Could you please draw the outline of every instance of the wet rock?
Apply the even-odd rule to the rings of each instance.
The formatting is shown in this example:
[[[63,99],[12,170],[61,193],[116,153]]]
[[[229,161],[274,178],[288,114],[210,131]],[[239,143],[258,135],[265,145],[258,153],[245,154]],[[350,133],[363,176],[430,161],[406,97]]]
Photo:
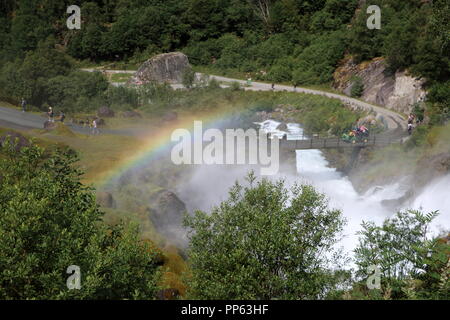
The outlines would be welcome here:
[[[149,199],[150,207],[147,208],[148,216],[156,231],[172,244],[179,248],[184,248],[187,244],[185,229],[183,227],[183,218],[186,212],[186,206],[178,197],[175,193],[163,189],[152,194]]]
[[[286,123],[282,123],[275,129],[282,131],[287,131],[288,128]]]
[[[97,192],[96,201],[97,199],[97,204],[98,204],[103,207],[108,208],[115,208],[115,202],[113,197],[111,193],[107,192]]]
[[[184,213],[186,212],[186,207],[184,203],[180,200],[176,194],[170,191],[166,190],[161,190],[152,195],[150,200],[151,206],[150,210],[151,212],[150,218],[156,227],[160,226],[161,227],[171,225],[181,226]]]
[[[364,86],[364,90],[361,99],[370,103],[378,104],[399,112],[410,113],[414,103],[423,101],[426,95],[424,88],[424,79],[418,79],[412,76],[406,71],[399,71],[394,74],[390,74],[387,70],[385,59],[381,58],[376,58],[368,62],[356,64],[352,58],[348,57],[341,62],[334,75],[334,80],[333,87],[347,95],[350,95],[354,77],[360,77]]]
[[[410,199],[414,196],[414,193],[412,189],[406,192],[403,196],[395,199],[392,199],[382,200],[381,203],[384,207],[394,212],[400,210],[405,202]]]
[[[153,57],[142,64],[129,82],[136,84],[143,84],[152,82],[165,83],[182,83],[183,74],[189,69],[191,69],[187,56],[180,52],[173,52],[171,53],[160,54]]]
[[[97,116],[101,118],[103,118],[114,117],[115,115],[114,111],[109,108],[110,107],[104,106],[100,108],[99,108],[97,112]]]
[[[48,120],[46,121],[45,122],[43,126],[44,129],[51,130],[55,129],[57,125],[56,124],[55,122],[49,121]]]
[[[7,132],[7,133],[0,137],[0,145],[2,148],[5,144],[7,142],[11,144],[16,144],[15,146],[15,150],[18,151],[22,149],[24,147],[28,147],[30,144],[27,138],[26,138],[22,135],[20,133],[14,132],[10,131],[12,132]]]

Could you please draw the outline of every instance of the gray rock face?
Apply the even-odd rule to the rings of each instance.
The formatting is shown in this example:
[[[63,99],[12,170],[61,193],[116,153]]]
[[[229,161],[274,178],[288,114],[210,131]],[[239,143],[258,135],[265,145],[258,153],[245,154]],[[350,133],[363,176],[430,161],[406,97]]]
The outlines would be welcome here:
[[[186,211],[186,207],[184,203],[178,198],[176,194],[170,191],[164,190],[152,196],[151,203],[152,214],[151,215],[151,219],[155,226],[181,225],[184,212]]]
[[[137,84],[143,84],[151,82],[166,83],[176,84],[182,82],[183,73],[184,73],[186,69],[191,68],[187,56],[179,52],[160,54],[153,57],[142,64],[138,70],[130,80],[130,83]]]
[[[386,64],[384,58],[376,58],[369,62],[364,62],[357,65],[351,58],[345,60],[337,70],[334,75],[334,87],[347,95],[350,95],[353,82],[352,78],[356,76],[361,77],[364,87],[364,91],[361,99],[367,102],[387,107],[392,110],[408,114],[411,112],[413,104],[424,100],[426,93],[423,87],[424,79],[417,79],[410,75],[405,71],[397,72],[393,75],[386,72]]]
[[[111,193],[107,192],[98,192],[96,198],[98,204],[103,207],[108,208],[115,208],[115,202],[113,197]]]

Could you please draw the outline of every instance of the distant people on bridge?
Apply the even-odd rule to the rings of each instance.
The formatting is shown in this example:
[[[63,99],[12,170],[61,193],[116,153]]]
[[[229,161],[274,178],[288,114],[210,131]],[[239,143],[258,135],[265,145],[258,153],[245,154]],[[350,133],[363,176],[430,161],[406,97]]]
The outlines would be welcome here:
[[[26,101],[24,97],[23,96],[21,102],[22,112],[24,113],[26,110]]]
[[[367,138],[369,135],[369,129],[363,125],[358,127],[357,127],[347,133],[344,133],[341,137],[341,139],[345,142],[351,143],[362,142],[367,142]]]
[[[48,121],[53,122],[54,122],[54,112],[52,107],[50,106],[47,113],[48,115]]]

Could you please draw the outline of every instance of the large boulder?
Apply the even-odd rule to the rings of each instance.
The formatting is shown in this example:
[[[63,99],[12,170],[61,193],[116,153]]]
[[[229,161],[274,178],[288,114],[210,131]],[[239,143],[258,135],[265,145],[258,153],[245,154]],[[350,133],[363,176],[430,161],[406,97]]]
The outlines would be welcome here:
[[[183,225],[183,218],[186,211],[186,205],[178,197],[175,193],[163,189],[151,194],[150,199],[149,197],[150,207],[148,208],[149,218],[158,233],[166,238],[171,243],[180,248],[184,248],[187,243],[185,232]]]
[[[111,193],[107,192],[97,192],[96,198],[97,204],[98,204],[103,207],[108,208],[115,208],[115,202],[113,197]]]
[[[166,190],[160,190],[151,196],[150,200],[151,206],[151,213],[150,217],[153,223],[157,227],[166,227],[172,225],[181,226],[182,222],[183,216],[186,210],[185,204],[180,200],[176,194],[170,191]]]
[[[184,74],[186,70],[191,68],[187,56],[180,52],[173,52],[171,53],[159,54],[144,62],[130,80],[129,82],[135,84],[143,84],[151,82],[165,83],[169,83],[173,84],[182,83],[183,74]]]
[[[97,112],[97,116],[101,118],[103,118],[114,117],[115,115],[114,111],[109,108],[110,107],[104,106],[100,108],[99,108]]]
[[[285,123],[280,123],[276,129],[282,131],[287,131],[288,129],[287,124]]]

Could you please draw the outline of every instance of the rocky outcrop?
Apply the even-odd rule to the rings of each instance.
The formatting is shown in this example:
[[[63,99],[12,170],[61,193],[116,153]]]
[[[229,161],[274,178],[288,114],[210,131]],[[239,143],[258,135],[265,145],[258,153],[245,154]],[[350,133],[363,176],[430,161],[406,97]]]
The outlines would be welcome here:
[[[136,84],[143,84],[151,82],[166,83],[170,83],[174,84],[182,82],[183,75],[187,69],[191,68],[187,56],[179,52],[175,52],[171,53],[166,53],[157,55],[143,63],[130,80],[129,83]]]
[[[170,191],[164,189],[154,193],[150,197],[150,207],[148,208],[149,218],[159,234],[163,235],[173,243],[179,247],[182,247],[184,242],[183,236],[184,236],[183,228],[182,224],[184,215],[186,211],[186,205],[180,200],[176,194]]]
[[[406,71],[399,71],[394,74],[389,74],[386,69],[386,61],[382,58],[376,58],[368,62],[356,64],[351,57],[346,57],[341,63],[334,74],[334,88],[350,96],[353,84],[353,79],[357,77],[361,78],[364,88],[361,98],[367,102],[383,106],[395,111],[408,114],[412,111],[412,106],[416,103],[424,100],[426,93],[423,87],[424,79],[418,79],[412,76]]]
[[[97,192],[96,200],[99,205],[106,208],[115,208],[115,202],[113,197],[111,193],[107,192]]]
[[[170,191],[165,190],[161,190],[151,197],[151,204],[152,214],[151,218],[155,225],[166,225],[174,223],[179,223],[181,226],[183,215],[186,211],[186,207],[184,203],[178,198],[176,194]]]

